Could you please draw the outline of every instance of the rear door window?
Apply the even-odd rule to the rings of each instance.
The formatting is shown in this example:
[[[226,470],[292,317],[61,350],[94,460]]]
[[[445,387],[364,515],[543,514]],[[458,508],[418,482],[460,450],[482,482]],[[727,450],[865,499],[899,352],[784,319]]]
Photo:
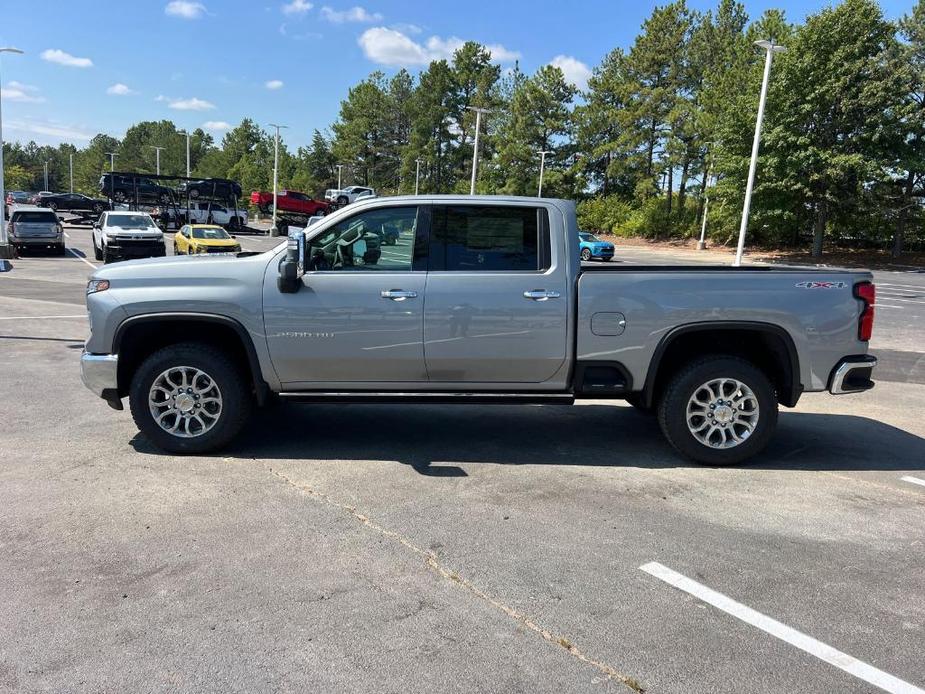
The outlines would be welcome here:
[[[432,249],[430,269],[452,271],[539,271],[547,269],[550,264],[547,214],[545,208],[531,207],[461,205],[457,206],[438,206],[434,208]]]
[[[57,216],[52,212],[27,211],[29,212],[15,212],[11,220],[14,223],[44,223],[57,224],[58,220]]]

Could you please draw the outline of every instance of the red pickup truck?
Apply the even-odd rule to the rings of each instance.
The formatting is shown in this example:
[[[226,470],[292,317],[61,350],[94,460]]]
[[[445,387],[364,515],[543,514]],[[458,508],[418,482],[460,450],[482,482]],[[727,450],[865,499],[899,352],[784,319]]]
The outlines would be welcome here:
[[[330,206],[327,202],[315,200],[303,193],[295,191],[284,190],[277,193],[277,211],[302,214],[312,216],[318,214],[326,214]],[[250,198],[251,202],[264,214],[270,213],[273,203],[273,192],[253,191]]]

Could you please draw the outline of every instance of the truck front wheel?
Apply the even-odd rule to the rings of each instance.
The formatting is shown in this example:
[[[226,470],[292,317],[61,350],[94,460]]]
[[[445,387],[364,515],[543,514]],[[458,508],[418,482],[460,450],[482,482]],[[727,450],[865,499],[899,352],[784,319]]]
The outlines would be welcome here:
[[[730,356],[714,356],[697,359],[681,369],[671,378],[658,403],[658,419],[662,432],[674,448],[683,455],[701,464],[722,466],[740,463],[763,450],[769,441],[776,426],[778,407],[773,385],[764,373],[746,360]]]
[[[130,407],[133,418],[140,431],[157,447],[170,453],[183,454],[207,453],[225,447],[239,432],[252,411],[253,399],[247,385],[248,379],[225,353],[208,345],[199,343],[182,343],[164,347],[150,356],[142,363],[133,376],[130,391]]]

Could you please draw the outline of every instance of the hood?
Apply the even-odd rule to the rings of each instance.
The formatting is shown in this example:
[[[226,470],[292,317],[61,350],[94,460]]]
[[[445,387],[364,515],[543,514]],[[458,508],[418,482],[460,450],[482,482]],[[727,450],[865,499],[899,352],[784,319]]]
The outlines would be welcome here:
[[[191,239],[191,242],[196,245],[212,247],[234,247],[239,245],[238,239]]]
[[[194,286],[204,282],[225,281],[230,284],[259,281],[274,251],[258,254],[211,254],[170,256],[123,261],[101,267],[92,274],[93,279],[106,279],[122,285],[136,285]]]
[[[163,233],[159,230],[130,228],[110,225],[105,228],[105,233],[120,234],[127,234],[139,236],[159,236]]]

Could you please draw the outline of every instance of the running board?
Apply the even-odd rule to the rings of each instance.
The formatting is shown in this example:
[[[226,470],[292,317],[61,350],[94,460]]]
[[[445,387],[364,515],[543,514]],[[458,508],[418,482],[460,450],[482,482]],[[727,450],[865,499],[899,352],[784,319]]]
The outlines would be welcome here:
[[[435,392],[386,392],[356,391],[328,392],[316,391],[301,391],[297,392],[282,392],[278,394],[285,402],[308,403],[342,402],[383,404],[388,403],[448,404],[547,404],[570,405],[574,403],[574,395],[570,393],[509,393],[479,392],[461,393]]]

